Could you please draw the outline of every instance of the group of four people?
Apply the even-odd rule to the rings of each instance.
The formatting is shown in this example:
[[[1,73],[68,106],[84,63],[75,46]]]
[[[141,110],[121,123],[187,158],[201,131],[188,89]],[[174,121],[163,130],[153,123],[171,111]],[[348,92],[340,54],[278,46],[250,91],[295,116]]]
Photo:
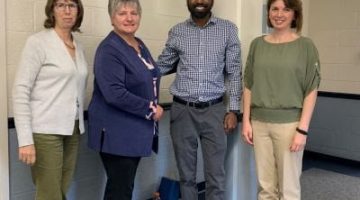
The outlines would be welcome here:
[[[207,200],[225,200],[225,174],[226,134],[233,132],[239,122],[241,93],[241,52],[237,27],[230,21],[218,18],[211,12],[214,0],[186,0],[191,17],[171,28],[164,50],[155,62],[144,42],[134,35],[140,26],[141,12],[140,0],[109,0],[108,9],[113,29],[97,47],[94,64],[94,85],[93,94],[88,110],[89,117],[88,140],[89,147],[99,152],[107,177],[104,199],[131,200],[136,172],[141,157],[150,156],[152,151],[157,149],[158,123],[163,114],[163,108],[158,104],[160,75],[176,72],[175,79],[170,88],[173,99],[170,116],[171,135],[180,178],[181,197],[185,200],[197,200],[196,176],[197,150],[200,142],[203,156]],[[272,28],[272,33],[256,38],[251,44],[244,75],[242,136],[244,141],[254,146],[259,189],[258,199],[275,199],[300,200],[300,181],[302,156],[311,117],[315,104],[320,79],[319,72],[319,58],[316,48],[310,39],[300,35],[302,24],[302,6],[300,0],[267,0],[268,26]],[[24,48],[14,84],[13,94],[14,114],[18,138],[20,160],[30,165],[35,186],[37,200],[58,200],[65,199],[75,167],[80,134],[85,132],[83,114],[87,75],[87,68],[83,48],[74,38],[72,32],[78,31],[82,21],[84,9],[81,0],[48,0],[45,9],[47,18],[44,24],[46,29],[29,37]],[[225,92],[229,95],[227,107],[224,101]]]

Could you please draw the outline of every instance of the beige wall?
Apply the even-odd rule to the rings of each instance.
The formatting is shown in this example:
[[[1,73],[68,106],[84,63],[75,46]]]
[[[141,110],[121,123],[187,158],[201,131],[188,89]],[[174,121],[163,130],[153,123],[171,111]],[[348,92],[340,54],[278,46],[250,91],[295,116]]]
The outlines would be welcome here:
[[[5,1],[0,1],[0,103],[0,161],[0,200],[7,200],[9,197],[9,171],[8,164],[9,166],[8,149],[8,134],[7,121],[8,123],[7,114],[7,97],[6,74],[6,53],[5,49],[6,45],[5,38],[5,14],[6,16],[5,7]]]
[[[241,38],[243,57],[243,61],[244,67],[242,68],[245,68],[246,59],[249,47],[252,40],[262,34],[262,10],[263,0],[249,0],[245,1],[242,1],[242,8],[240,12],[241,15],[240,20],[241,18],[240,25]]]
[[[184,20],[188,17],[188,12],[186,6],[186,1],[184,0],[171,1],[167,0],[141,0],[143,11],[141,26],[137,33],[138,36],[143,39],[146,44],[150,50],[155,60],[161,52],[165,44],[167,38],[168,30],[174,25]],[[160,102],[171,102],[171,97],[169,93],[168,88],[174,78],[174,75],[170,75],[162,78],[160,88]]]
[[[320,90],[340,92],[360,93],[360,70],[359,66],[360,26],[360,1],[354,0],[318,0],[314,1],[304,0],[305,21],[303,34],[312,37],[319,48],[322,64],[322,74],[323,80]],[[9,116],[12,117],[12,110],[10,90],[22,48],[26,39],[29,35],[42,29],[42,24],[44,17],[43,11],[45,0],[13,0],[7,1],[6,32],[6,44],[8,103]],[[155,58],[159,55],[167,37],[167,33],[170,27],[188,17],[188,13],[185,1],[151,0],[142,0],[143,11],[142,24],[137,35],[143,39],[151,50]],[[245,61],[249,45],[252,39],[261,34],[261,7],[265,0],[254,0],[250,1],[232,0],[225,4],[220,1],[215,1],[214,11],[216,15],[229,19],[238,25],[242,44],[243,60]],[[93,58],[96,47],[101,40],[111,29],[106,8],[107,1],[84,0],[85,14],[82,30],[83,34],[77,34],[77,38],[85,45],[87,59],[89,63],[89,70],[92,71]],[[162,79],[161,102],[171,101],[167,88],[173,79],[172,75]],[[88,87],[88,102],[92,89],[92,75],[90,75]],[[342,14],[332,14],[338,12]]]
[[[321,62],[322,81],[320,90],[329,91],[360,94],[360,0],[311,0],[309,6],[309,36],[313,39],[317,46],[320,54]]]

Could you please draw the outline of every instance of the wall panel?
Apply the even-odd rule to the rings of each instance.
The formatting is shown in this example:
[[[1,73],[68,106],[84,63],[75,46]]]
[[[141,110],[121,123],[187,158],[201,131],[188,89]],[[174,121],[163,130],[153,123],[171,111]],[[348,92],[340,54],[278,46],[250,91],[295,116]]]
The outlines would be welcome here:
[[[359,1],[355,0],[349,0],[345,1],[341,0],[318,0],[309,2],[309,35],[314,41],[318,48],[320,56],[322,75],[322,82],[319,90],[326,91],[344,93],[360,94],[360,78],[359,74],[360,66],[360,22],[359,15],[360,17]]]

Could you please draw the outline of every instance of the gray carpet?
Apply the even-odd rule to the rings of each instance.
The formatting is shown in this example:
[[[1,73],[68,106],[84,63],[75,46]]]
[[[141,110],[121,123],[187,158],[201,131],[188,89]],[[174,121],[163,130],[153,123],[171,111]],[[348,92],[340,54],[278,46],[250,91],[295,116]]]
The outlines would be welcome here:
[[[302,200],[360,200],[360,177],[354,177],[330,171],[319,169],[313,168],[303,172],[301,180],[302,194]]]

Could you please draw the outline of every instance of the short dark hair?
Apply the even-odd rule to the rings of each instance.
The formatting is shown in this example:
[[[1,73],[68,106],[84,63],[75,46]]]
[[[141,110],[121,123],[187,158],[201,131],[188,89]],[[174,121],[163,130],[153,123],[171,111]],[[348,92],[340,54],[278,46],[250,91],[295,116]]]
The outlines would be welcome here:
[[[291,28],[296,28],[296,31],[297,33],[301,32],[303,23],[303,15],[302,4],[301,0],[282,0],[287,8],[288,8],[294,11],[294,19],[291,24]],[[269,17],[269,13],[271,5],[278,0],[268,0],[267,3],[267,13],[268,11],[267,23],[268,27],[273,28],[273,26],[270,21]]]
[[[45,13],[47,18],[45,19],[44,23],[44,27],[48,29],[50,28],[54,28],[55,26],[54,8],[56,3],[59,0],[47,0],[47,3],[45,7]],[[82,0],[69,0],[77,4],[78,8],[78,11],[76,20],[74,25],[71,30],[74,32],[76,32],[74,31],[80,32],[80,27],[83,19],[84,11],[83,5],[81,1]]]

